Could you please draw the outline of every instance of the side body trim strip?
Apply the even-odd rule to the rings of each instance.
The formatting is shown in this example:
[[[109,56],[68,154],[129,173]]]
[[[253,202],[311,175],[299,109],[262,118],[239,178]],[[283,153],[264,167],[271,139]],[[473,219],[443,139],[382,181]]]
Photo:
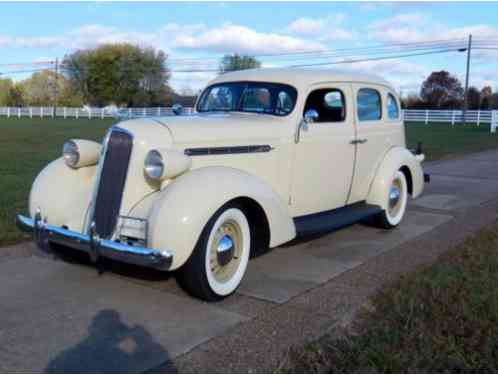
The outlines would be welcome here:
[[[188,148],[184,150],[185,155],[192,156],[219,155],[230,154],[264,153],[275,149],[269,145],[248,145],[246,146],[230,146],[218,147],[196,148]]]

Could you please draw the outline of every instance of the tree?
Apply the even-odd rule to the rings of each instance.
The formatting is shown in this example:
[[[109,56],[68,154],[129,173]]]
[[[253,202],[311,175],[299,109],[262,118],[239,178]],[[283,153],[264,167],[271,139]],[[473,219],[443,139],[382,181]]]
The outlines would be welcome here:
[[[498,110],[498,93],[494,93],[489,97],[490,109],[497,110]]]
[[[491,98],[493,94],[492,89],[490,86],[486,86],[482,88],[481,93],[481,103],[480,108],[484,110],[488,110],[491,109]]]
[[[94,49],[84,50],[79,50],[65,57],[62,66],[63,70],[76,90],[80,92],[85,101],[92,105],[101,106],[112,104],[129,106],[140,105],[153,105],[162,104],[170,90],[167,85],[170,75],[169,71],[166,65],[167,57],[164,52],[155,50],[151,48],[142,48],[126,43],[121,44],[105,44]]]
[[[226,54],[222,59],[219,68],[219,73],[221,74],[232,71],[242,70],[249,69],[258,68],[262,65],[257,59],[251,56],[246,55],[232,54],[233,55]]]
[[[10,78],[5,78],[7,79],[0,79],[0,106],[7,106],[7,102],[9,97],[9,93],[11,88],[14,84]]]
[[[463,99],[464,90],[459,80],[446,71],[440,71],[438,72],[432,72],[430,76],[423,82],[420,94],[421,99],[425,102],[427,106],[435,108],[456,107],[460,105]]]
[[[402,108],[405,109],[424,109],[426,106],[424,102],[416,95],[412,94],[402,99]]]
[[[24,89],[22,84],[21,83],[17,83],[13,85],[8,89],[7,99],[6,102],[6,106],[13,107],[21,107],[25,105],[26,104],[25,97]]]
[[[57,104],[60,106],[80,106],[84,105],[82,96],[77,93],[73,88],[70,82],[61,74],[57,74],[50,70],[42,70],[44,71],[34,73],[33,75],[20,83],[23,87],[23,90],[25,94],[25,101],[27,105],[34,106],[51,106],[55,105],[56,94],[57,96]]]
[[[468,88],[467,96],[468,102],[468,109],[471,110],[477,110],[480,108],[481,100],[481,94],[479,90],[475,87],[472,86]]]

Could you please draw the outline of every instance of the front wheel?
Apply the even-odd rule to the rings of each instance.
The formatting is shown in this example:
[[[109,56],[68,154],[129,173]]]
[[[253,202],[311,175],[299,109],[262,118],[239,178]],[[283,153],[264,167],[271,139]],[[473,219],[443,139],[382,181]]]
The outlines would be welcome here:
[[[193,296],[209,301],[217,301],[233,293],[239,285],[245,273],[249,259],[251,244],[251,233],[249,223],[241,207],[234,204],[228,204],[219,209],[207,223],[190,258],[182,268],[179,273],[178,281],[183,288]]]
[[[381,228],[390,229],[396,227],[403,219],[406,209],[408,197],[408,191],[406,178],[403,172],[399,170],[394,173],[389,189],[388,194],[386,198],[387,208],[376,216],[376,222]]]

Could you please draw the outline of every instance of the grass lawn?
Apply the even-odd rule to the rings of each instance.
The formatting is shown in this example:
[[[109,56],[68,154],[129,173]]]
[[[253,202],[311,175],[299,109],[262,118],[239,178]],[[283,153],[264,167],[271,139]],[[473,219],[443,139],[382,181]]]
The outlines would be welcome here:
[[[425,160],[435,160],[443,158],[448,158],[491,148],[498,148],[498,133],[494,134],[490,134],[490,129],[489,124],[481,124],[478,128],[475,124],[469,125],[455,125],[453,128],[450,124],[438,123],[434,123],[427,125],[420,123],[407,123],[405,127],[408,146],[410,148],[415,148],[418,140],[423,143],[423,149],[427,159]]]
[[[444,255],[433,265],[414,272],[382,290],[372,301],[372,305],[360,313],[350,332],[338,338],[326,337],[300,350],[291,352],[289,363],[278,371],[306,373],[313,372],[354,373],[453,373],[498,372],[498,224],[491,228],[484,229]]]
[[[31,184],[39,171],[50,161],[60,156],[63,142],[70,137],[101,140],[107,128],[118,120],[113,119],[94,120],[82,119],[58,119],[0,118],[0,246],[17,242],[26,237],[15,228],[14,221],[15,213],[19,211],[26,212],[28,196]],[[489,126],[457,126],[453,127],[443,124],[426,125],[422,124],[407,124],[406,129],[408,144],[410,148],[416,147],[417,141],[422,141],[424,145],[424,151],[429,160],[476,151],[486,148],[498,147],[498,135],[489,135]]]

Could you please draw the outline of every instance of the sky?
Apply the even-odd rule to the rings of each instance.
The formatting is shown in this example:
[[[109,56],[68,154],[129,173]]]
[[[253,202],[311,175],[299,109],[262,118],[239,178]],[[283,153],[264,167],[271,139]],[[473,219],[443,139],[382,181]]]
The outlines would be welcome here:
[[[170,84],[179,92],[197,91],[215,76],[216,72],[200,72],[182,73],[174,71],[187,67],[186,59],[196,59],[195,67],[212,68],[224,53],[237,53],[260,55],[325,51],[348,48],[466,38],[472,33],[474,40],[488,40],[497,50],[476,50],[472,52],[470,84],[480,88],[487,84],[498,90],[498,3],[434,3],[372,3],[296,2],[242,3],[224,2],[202,3],[113,2],[57,3],[1,3],[0,9],[0,76],[10,76],[17,80],[25,78],[29,73],[9,73],[23,68],[9,64],[60,59],[77,49],[90,48],[106,42],[130,42],[163,50],[169,56],[172,73]],[[332,65],[336,69],[348,69],[377,74],[388,80],[405,95],[419,91],[421,82],[433,71],[445,69],[456,75],[464,82],[467,53],[451,52],[444,54],[406,57],[401,59],[370,61],[351,64]],[[283,66],[291,64],[331,61],[333,59],[310,60],[304,55],[290,55],[286,57],[262,57],[263,66]]]

